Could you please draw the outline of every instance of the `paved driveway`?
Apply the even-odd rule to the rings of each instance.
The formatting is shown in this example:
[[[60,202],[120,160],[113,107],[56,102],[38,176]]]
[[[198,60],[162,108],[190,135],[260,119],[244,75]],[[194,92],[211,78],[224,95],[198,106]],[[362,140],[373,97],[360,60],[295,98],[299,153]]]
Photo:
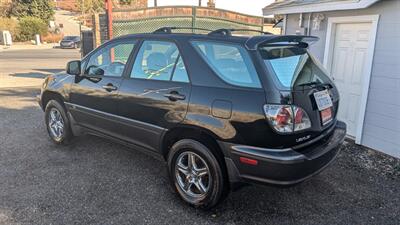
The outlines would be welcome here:
[[[294,187],[282,189],[274,187],[248,186],[230,195],[223,203],[213,210],[207,211],[196,210],[184,204],[169,188],[164,164],[144,154],[96,137],[88,136],[78,138],[69,146],[65,147],[53,145],[47,137],[43,121],[44,114],[37,105],[34,98],[39,92],[38,87],[21,87],[17,88],[0,88],[0,224],[197,224],[365,224],[400,224],[400,164],[398,160],[347,143],[336,161],[325,171],[311,180]],[[5,61],[0,58],[0,65]],[[53,59],[48,59],[50,66]]]

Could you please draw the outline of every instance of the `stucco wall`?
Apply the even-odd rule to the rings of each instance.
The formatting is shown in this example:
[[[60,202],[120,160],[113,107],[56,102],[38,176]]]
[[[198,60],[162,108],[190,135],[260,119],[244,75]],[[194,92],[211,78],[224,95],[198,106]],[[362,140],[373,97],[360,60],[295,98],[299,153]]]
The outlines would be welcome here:
[[[309,48],[322,63],[323,60],[327,27],[327,21],[329,17],[337,17],[380,14],[380,19],[378,25],[378,29],[369,91],[361,143],[366,146],[382,151],[386,153],[400,158],[400,0],[383,0],[366,9],[342,11],[322,12],[325,16],[319,31],[315,31],[311,30],[311,35],[320,37],[320,41]],[[286,34],[295,34],[299,27],[299,14],[291,14],[287,16]],[[307,26],[308,13],[303,15],[303,26]]]

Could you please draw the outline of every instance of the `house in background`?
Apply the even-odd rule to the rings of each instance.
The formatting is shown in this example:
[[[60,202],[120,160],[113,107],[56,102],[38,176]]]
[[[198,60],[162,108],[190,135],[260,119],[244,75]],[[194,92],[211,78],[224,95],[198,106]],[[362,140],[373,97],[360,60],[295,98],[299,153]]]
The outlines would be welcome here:
[[[338,118],[346,122],[349,136],[354,138],[356,143],[369,147],[400,158],[400,0],[278,0],[263,9],[263,15],[284,15],[283,34],[296,34],[317,36],[321,39],[310,47],[310,51],[324,64],[338,88],[341,96],[341,101]]]

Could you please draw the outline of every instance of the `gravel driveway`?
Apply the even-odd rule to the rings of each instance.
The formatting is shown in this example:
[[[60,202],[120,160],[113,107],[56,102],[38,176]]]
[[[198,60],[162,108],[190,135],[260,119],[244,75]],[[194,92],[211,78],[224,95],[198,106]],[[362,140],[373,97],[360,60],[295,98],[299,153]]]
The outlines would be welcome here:
[[[43,122],[43,113],[37,105],[34,98],[40,89],[27,87],[14,89],[0,88],[0,224],[187,224],[380,224],[400,224],[400,161],[350,143],[344,145],[338,159],[327,170],[310,180],[294,187],[282,189],[274,187],[256,186],[247,186],[231,194],[228,199],[212,211],[203,211],[194,209],[184,204],[169,188],[164,164],[141,153],[96,137],[87,136],[78,138],[68,147],[55,146],[48,139]]]

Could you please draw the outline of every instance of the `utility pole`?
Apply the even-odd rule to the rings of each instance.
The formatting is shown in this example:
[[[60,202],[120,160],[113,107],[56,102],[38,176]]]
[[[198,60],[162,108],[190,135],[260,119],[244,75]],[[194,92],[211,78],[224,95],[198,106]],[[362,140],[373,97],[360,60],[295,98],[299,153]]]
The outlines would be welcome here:
[[[154,0],[154,7],[157,7],[157,0]]]
[[[112,24],[113,26],[112,13],[112,0],[105,0],[106,2],[107,15],[108,21],[108,36],[109,40],[111,40],[113,36],[113,31]]]
[[[197,5],[201,7],[202,5],[202,0],[199,0],[199,5]]]

